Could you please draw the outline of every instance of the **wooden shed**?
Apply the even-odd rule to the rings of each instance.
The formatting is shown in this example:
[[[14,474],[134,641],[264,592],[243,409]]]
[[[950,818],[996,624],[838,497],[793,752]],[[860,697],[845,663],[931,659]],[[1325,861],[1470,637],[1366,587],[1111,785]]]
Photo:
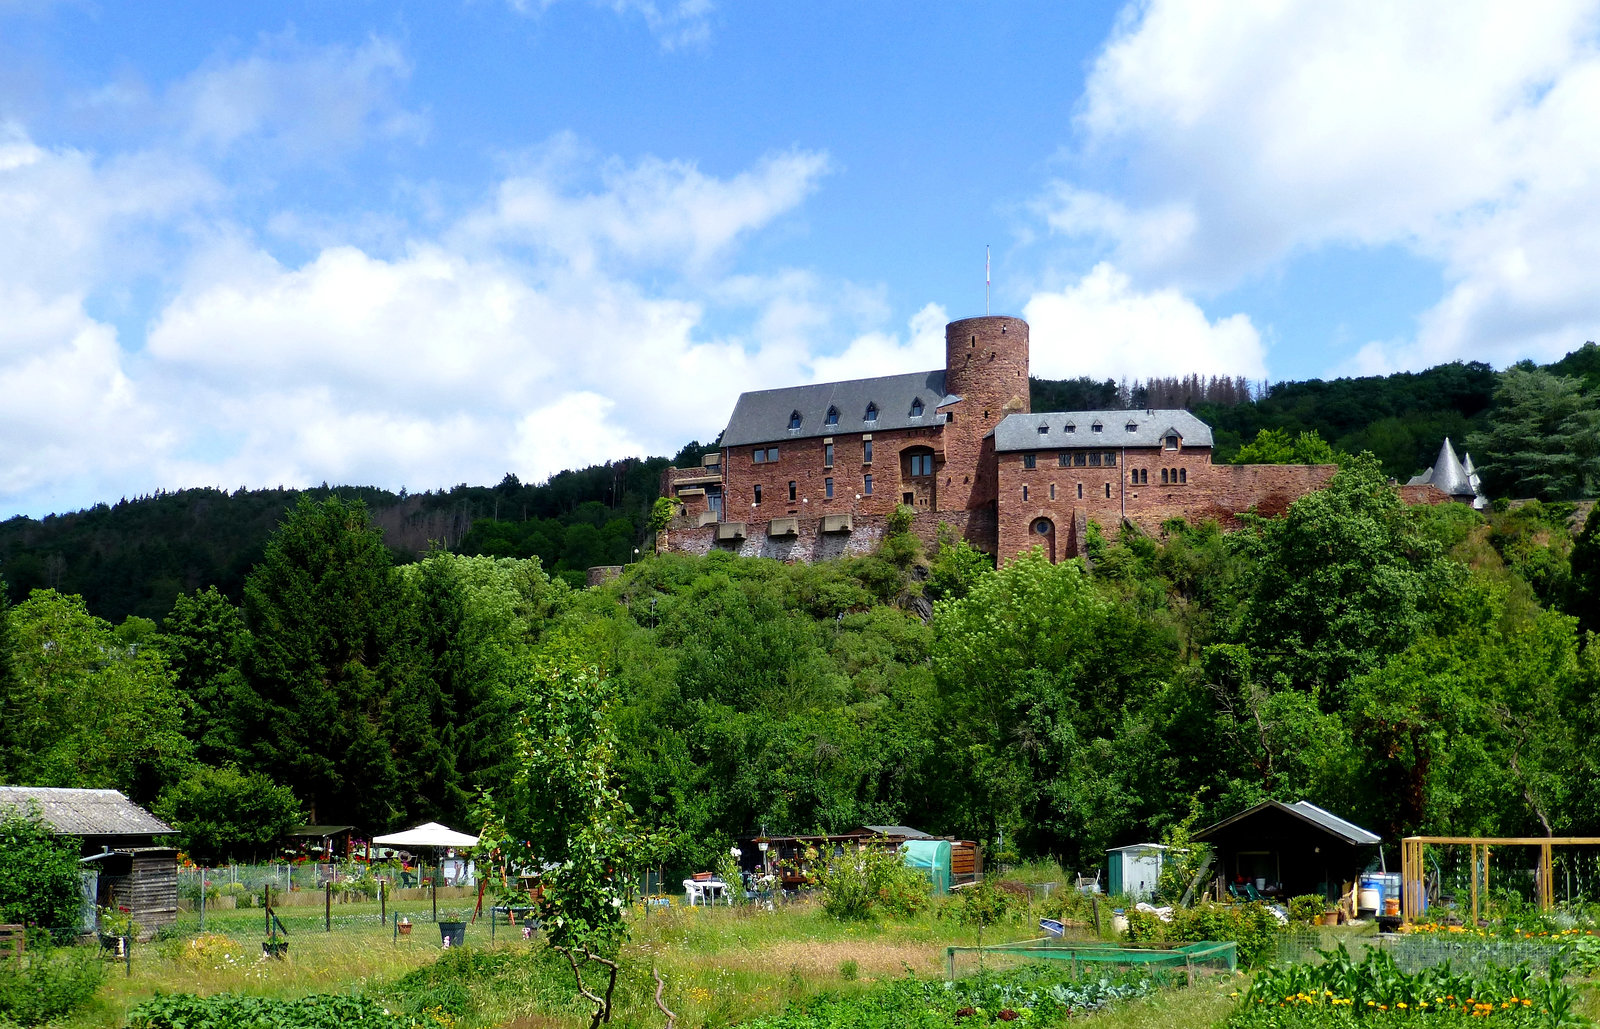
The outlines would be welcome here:
[[[84,928],[92,928],[93,907],[126,907],[140,927],[141,938],[149,939],[162,927],[177,921],[177,853],[174,848],[157,845],[155,836],[173,833],[173,829],[115,790],[0,786],[0,807],[25,811],[36,810],[58,835],[79,838],[84,881],[86,918]]]
[[[1283,898],[1305,894],[1317,894],[1332,899],[1349,893],[1381,837],[1304,800],[1292,804],[1265,801],[1194,834],[1193,839],[1214,846],[1218,854],[1218,891],[1225,891],[1230,883],[1249,884],[1263,892]]]

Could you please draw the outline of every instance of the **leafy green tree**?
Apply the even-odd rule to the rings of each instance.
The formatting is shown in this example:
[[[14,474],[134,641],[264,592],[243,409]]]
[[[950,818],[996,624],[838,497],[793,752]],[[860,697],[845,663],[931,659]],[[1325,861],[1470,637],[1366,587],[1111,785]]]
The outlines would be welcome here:
[[[193,748],[182,733],[183,707],[162,654],[153,646],[127,646],[118,641],[112,626],[88,613],[81,598],[40,589],[10,611],[9,620],[15,641],[15,684],[0,723],[0,756],[9,782],[36,785],[115,788],[144,803],[154,798],[164,786],[180,777],[191,758]]]
[[[303,497],[270,540],[263,559],[246,581],[243,610],[248,636],[242,652],[242,681],[234,711],[248,757],[246,765],[291,788],[316,822],[346,822],[383,830],[412,814],[417,784],[439,782],[435,751],[426,745],[437,703],[436,687],[417,676],[416,634],[403,588],[379,531],[371,525],[364,505],[330,498],[319,504]]]
[[[1577,617],[1580,627],[1587,632],[1600,632],[1600,505],[1596,505],[1588,515],[1582,532],[1573,542],[1570,559],[1570,569],[1572,600],[1568,611]]]
[[[0,807],[0,922],[72,930],[78,928],[83,900],[76,838],[56,835],[54,828],[43,820],[36,808],[28,810]]]
[[[1253,441],[1244,445],[1232,459],[1234,464],[1333,464],[1338,462],[1339,454],[1313,430],[1306,430],[1292,436],[1288,430],[1262,428]]]
[[[302,821],[302,811],[292,791],[258,772],[242,772],[235,764],[216,767],[195,765],[187,776],[167,789],[152,808],[156,814],[178,831],[179,845],[193,861],[205,865],[232,860],[259,860],[273,855],[287,832]]]
[[[238,608],[213,587],[190,594],[179,594],[163,624],[159,644],[168,659],[178,690],[189,702],[186,720],[186,734],[195,745],[197,760],[213,764],[239,757],[244,753],[235,722],[241,647],[247,644],[243,617]]]
[[[1551,500],[1571,499],[1592,494],[1600,477],[1600,408],[1580,380],[1529,367],[1515,367],[1501,374],[1487,428],[1466,440],[1490,494]]]
[[[1363,454],[1338,471],[1326,488],[1298,500],[1283,518],[1259,521],[1251,532],[1238,535],[1236,544],[1246,550],[1253,569],[1241,584],[1247,600],[1241,613],[1241,636],[1254,650],[1264,684],[1273,691],[1290,686],[1318,694],[1325,710],[1340,706],[1342,685],[1350,676],[1369,670],[1406,647],[1429,622],[1431,602],[1460,578],[1460,568],[1444,559],[1436,542],[1419,532],[1375,459]]]

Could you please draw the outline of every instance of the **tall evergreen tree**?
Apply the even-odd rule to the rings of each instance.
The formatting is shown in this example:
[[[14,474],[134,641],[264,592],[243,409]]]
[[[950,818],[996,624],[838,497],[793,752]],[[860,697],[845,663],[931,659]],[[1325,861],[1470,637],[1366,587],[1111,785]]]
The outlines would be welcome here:
[[[416,794],[402,789],[414,767],[415,750],[430,727],[417,724],[418,708],[428,708],[426,680],[416,677],[416,649],[401,581],[363,503],[330,498],[320,503],[302,498],[271,538],[263,559],[246,581],[243,609],[249,635],[242,651],[242,681],[235,714],[253,768],[290,787],[305,804],[312,819],[320,823],[347,822],[372,830],[390,827],[410,816]]]
[[[15,633],[11,621],[11,607],[5,582],[0,577],[0,709],[9,713],[17,710],[21,701],[20,686],[15,669]],[[0,719],[0,781],[11,782],[15,780],[9,757],[14,747],[13,735],[20,730],[12,717]]]
[[[180,594],[163,624],[160,645],[167,658],[179,691],[190,703],[185,722],[186,735],[195,743],[197,759],[212,765],[240,757],[240,742],[230,695],[238,689],[239,647],[246,642],[243,616],[237,608],[213,586],[190,594]]]
[[[1530,367],[1515,367],[1501,374],[1487,431],[1471,435],[1467,441],[1491,495],[1548,500],[1570,499],[1591,494],[1600,482],[1600,406],[1584,391],[1581,380]]]

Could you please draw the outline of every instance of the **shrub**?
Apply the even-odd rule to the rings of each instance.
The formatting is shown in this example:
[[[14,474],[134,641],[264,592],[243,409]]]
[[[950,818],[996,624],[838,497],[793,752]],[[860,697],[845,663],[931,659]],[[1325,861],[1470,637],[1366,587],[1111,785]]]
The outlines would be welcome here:
[[[1006,891],[999,889],[991,879],[985,878],[972,886],[961,891],[959,903],[956,908],[957,921],[967,925],[991,925],[1005,918],[1011,906],[1012,898]]]
[[[78,849],[75,841],[57,836],[36,810],[24,813],[8,807],[0,814],[0,922],[28,924],[71,933],[79,927],[82,899],[82,888],[78,865]]]
[[[25,1026],[38,1025],[70,1013],[89,1002],[103,981],[105,968],[90,952],[68,948],[61,948],[53,951],[36,952],[25,965],[18,967],[15,962],[0,962],[0,1025],[7,1019]]]
[[[867,846],[853,851],[849,850],[815,873],[816,880],[822,891],[824,910],[833,917],[844,920],[866,920],[879,909],[898,914],[912,914],[927,905],[930,889],[929,879],[921,872],[906,866],[898,849],[884,846]]]
[[[1160,942],[1183,943],[1208,941],[1237,943],[1239,960],[1246,965],[1255,965],[1272,956],[1282,927],[1277,918],[1264,904],[1224,905],[1205,903],[1186,909],[1173,909],[1171,922],[1163,922],[1156,916],[1135,910],[1128,912],[1130,940],[1136,942]]]
[[[1315,923],[1325,912],[1327,908],[1327,901],[1321,895],[1308,894],[1290,898],[1287,905],[1289,918],[1292,923],[1305,924]]]
[[[234,765],[219,767],[196,765],[182,780],[168,788],[154,805],[154,812],[177,828],[183,848],[192,859],[204,865],[223,862],[234,856],[251,857],[271,853],[282,835],[302,818],[300,805],[290,788],[279,786],[261,772],[243,772]]]

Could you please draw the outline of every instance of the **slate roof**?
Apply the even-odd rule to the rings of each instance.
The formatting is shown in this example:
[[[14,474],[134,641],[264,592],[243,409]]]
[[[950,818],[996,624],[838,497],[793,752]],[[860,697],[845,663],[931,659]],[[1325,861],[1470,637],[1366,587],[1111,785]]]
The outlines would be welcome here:
[[[1210,427],[1187,410],[1110,410],[1013,414],[1002,420],[995,430],[996,452],[1071,449],[1106,449],[1124,447],[1160,447],[1164,437],[1175,431],[1181,438],[1185,447],[1209,447],[1214,444]],[[1102,432],[1093,432],[1095,421],[1101,422]],[[1136,427],[1132,433],[1126,429],[1130,422]],[[1041,426],[1049,431],[1040,433]],[[1066,430],[1070,424],[1075,431]]]
[[[115,790],[0,786],[0,808],[11,808],[26,812],[32,802],[37,805],[44,819],[62,835],[85,836],[140,836],[170,833],[174,830]]]
[[[844,434],[865,433],[944,424],[945,418],[935,408],[961,399],[946,394],[944,369],[929,371],[741,393],[722,438],[722,446],[729,447]],[[837,408],[840,418],[835,426],[825,424],[829,406]],[[914,418],[909,414],[915,399],[922,400],[924,414]],[[864,416],[870,403],[878,406],[877,419],[869,423]],[[801,428],[790,430],[789,424],[793,412],[801,414]]]
[[[1481,491],[1480,479],[1472,465],[1470,454],[1465,455],[1465,461],[1458,459],[1448,436],[1444,441],[1433,466],[1425,472],[1410,479],[1406,485],[1433,485],[1447,495],[1459,499],[1471,498],[1472,506],[1476,509],[1482,509],[1488,503]]]

